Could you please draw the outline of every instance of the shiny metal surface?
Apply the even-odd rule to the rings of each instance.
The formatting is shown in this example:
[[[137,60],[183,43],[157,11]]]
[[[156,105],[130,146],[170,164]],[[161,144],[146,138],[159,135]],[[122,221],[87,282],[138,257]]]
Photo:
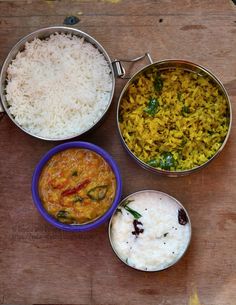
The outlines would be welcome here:
[[[133,59],[115,59],[112,63],[114,71],[116,77],[119,77],[123,79],[130,79],[131,77],[126,75],[126,73],[125,69],[122,64],[122,62],[133,63],[134,63],[141,60],[145,58],[152,64],[153,62],[150,54],[148,52],[143,55]]]
[[[143,68],[136,73],[127,83],[121,92],[117,106],[117,124],[121,141],[127,151],[134,160],[142,167],[150,171],[158,174],[165,175],[171,177],[176,177],[186,175],[194,172],[208,165],[212,160],[216,158],[223,149],[229,137],[232,125],[232,109],[229,97],[227,92],[220,80],[211,72],[205,68],[201,66],[191,62],[179,60],[164,60],[155,62]],[[229,109],[229,128],[226,136],[221,146],[217,152],[206,162],[201,165],[191,169],[180,171],[175,171],[163,170],[157,169],[148,165],[133,154],[124,140],[120,129],[119,122],[119,109],[121,101],[126,91],[130,84],[144,72],[153,67],[157,67],[160,71],[163,70],[177,68],[181,68],[188,71],[197,73],[203,76],[208,76],[218,87],[227,101]]]
[[[189,247],[191,241],[192,231],[191,222],[188,213],[182,204],[175,198],[163,192],[154,190],[140,190],[142,191],[138,191],[129,195],[121,201],[116,210],[113,214],[109,222],[108,232],[110,244],[114,252],[119,259],[125,264],[131,268],[144,272],[157,272],[168,269],[169,268],[179,262],[181,259],[185,254]],[[180,208],[182,208],[185,212],[187,216],[190,228],[190,235],[187,246],[185,250],[182,255],[165,268],[152,271],[138,269],[134,267],[129,265],[126,261],[122,259],[116,251],[114,246],[113,243],[111,234],[112,226],[112,222],[113,218],[116,213],[118,208],[121,207],[124,202],[131,197],[137,195],[135,194],[144,193],[146,192],[153,192],[161,195],[166,196],[175,201],[179,207]]]
[[[15,45],[9,53],[2,67],[0,78],[0,95],[2,106],[3,109],[14,123],[22,130],[30,135],[40,139],[54,141],[65,140],[77,137],[87,132],[97,125],[101,120],[104,116],[108,110],[111,104],[114,93],[115,85],[115,78],[111,60],[106,51],[95,39],[86,33],[76,29],[68,27],[62,26],[53,26],[51,27],[43,28],[35,31],[24,37]],[[112,88],[110,94],[110,99],[108,104],[105,110],[102,115],[94,124],[86,130],[80,133],[72,135],[68,135],[68,137],[56,138],[47,138],[36,135],[27,130],[20,125],[16,121],[10,112],[8,106],[5,94],[5,87],[7,79],[7,69],[9,65],[16,56],[18,52],[23,50],[26,42],[29,42],[36,38],[40,38],[43,39],[56,32],[61,33],[72,34],[84,39],[88,42],[95,46],[103,55],[108,63],[110,67],[112,80]]]

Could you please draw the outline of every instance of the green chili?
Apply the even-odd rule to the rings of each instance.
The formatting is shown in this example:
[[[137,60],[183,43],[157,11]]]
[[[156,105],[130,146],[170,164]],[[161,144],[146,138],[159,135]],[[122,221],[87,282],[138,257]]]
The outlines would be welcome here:
[[[108,186],[106,185],[100,185],[102,186],[97,186],[91,189],[87,192],[88,197],[93,200],[95,201],[99,201],[105,198],[108,188]]]

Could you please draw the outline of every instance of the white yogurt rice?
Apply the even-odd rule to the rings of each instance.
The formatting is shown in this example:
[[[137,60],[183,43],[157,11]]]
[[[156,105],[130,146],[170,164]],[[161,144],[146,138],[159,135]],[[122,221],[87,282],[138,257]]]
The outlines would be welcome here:
[[[164,269],[175,263],[184,253],[188,246],[191,235],[191,228],[188,217],[180,204],[173,198],[163,193],[155,191],[141,191],[128,197],[122,204],[127,204],[126,207],[119,207],[117,211],[112,217],[110,227],[110,237],[112,246],[118,257],[132,267],[142,270],[149,271],[155,271]]]

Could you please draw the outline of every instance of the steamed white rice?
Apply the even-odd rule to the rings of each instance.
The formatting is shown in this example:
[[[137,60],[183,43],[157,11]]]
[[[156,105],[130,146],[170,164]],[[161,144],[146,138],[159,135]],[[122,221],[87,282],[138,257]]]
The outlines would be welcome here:
[[[14,116],[16,121],[25,129],[35,135],[48,138],[61,138],[75,135],[87,130],[99,120],[108,106],[111,94],[112,86],[112,80],[110,67],[104,57],[91,43],[85,42],[83,38],[68,34],[62,34],[54,33],[47,40],[35,39],[32,42],[26,43],[24,51],[18,53],[16,57],[9,66],[7,72],[6,98],[9,105],[10,113]]]
[[[138,192],[127,199],[134,200],[128,204],[129,207],[140,214],[142,216],[137,220],[142,224],[138,224],[138,228],[144,231],[136,236],[134,233],[134,216],[123,207],[120,208],[112,218],[111,229],[111,240],[113,248],[120,258],[129,265],[137,269],[148,271],[155,271],[164,269],[176,262],[184,253],[188,245],[191,234],[191,229],[188,221],[185,225],[181,225],[178,220],[178,212],[181,208],[175,200],[165,194],[153,191]]]

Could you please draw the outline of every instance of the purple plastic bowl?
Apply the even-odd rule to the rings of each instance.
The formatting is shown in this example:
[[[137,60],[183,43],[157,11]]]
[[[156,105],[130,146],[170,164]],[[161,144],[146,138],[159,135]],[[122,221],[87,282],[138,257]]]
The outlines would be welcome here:
[[[120,201],[122,189],[122,184],[120,172],[118,167],[116,163],[110,155],[106,151],[99,147],[91,143],[78,141],[79,142],[70,142],[59,145],[48,151],[42,158],[37,165],[33,174],[32,181],[32,188],[31,186],[33,200],[37,208],[40,213],[49,223],[58,228],[63,230],[75,232],[91,230],[97,227],[106,221],[112,215]],[[70,148],[81,148],[90,150],[98,154],[103,157],[110,166],[116,178],[116,192],[114,200],[110,208],[100,217],[88,223],[79,225],[71,225],[62,223],[58,221],[47,212],[43,206],[39,196],[38,187],[39,178],[42,170],[47,162],[52,156],[61,151],[65,150]]]

